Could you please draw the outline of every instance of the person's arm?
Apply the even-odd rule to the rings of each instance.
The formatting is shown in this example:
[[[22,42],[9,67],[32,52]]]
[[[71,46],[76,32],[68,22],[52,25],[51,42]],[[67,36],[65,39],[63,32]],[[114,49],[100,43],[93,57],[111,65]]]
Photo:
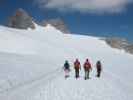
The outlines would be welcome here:
[[[81,69],[81,64],[79,63],[80,71]]]
[[[92,65],[90,63],[90,68],[92,71]]]
[[[75,61],[73,64],[74,70],[75,68]]]
[[[84,62],[83,67],[85,70],[85,64]]]
[[[102,63],[101,65],[101,72],[102,70]]]
[[[70,71],[70,64],[68,62],[69,69]]]

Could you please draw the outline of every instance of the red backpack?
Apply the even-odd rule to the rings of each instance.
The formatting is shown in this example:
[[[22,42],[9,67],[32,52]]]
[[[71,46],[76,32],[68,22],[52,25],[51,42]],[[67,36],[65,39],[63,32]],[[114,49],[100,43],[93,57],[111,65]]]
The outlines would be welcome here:
[[[78,61],[77,60],[74,64],[75,69],[80,69],[80,62]]]
[[[85,62],[84,65],[84,69],[86,70],[90,70],[91,69],[91,65],[90,62]]]

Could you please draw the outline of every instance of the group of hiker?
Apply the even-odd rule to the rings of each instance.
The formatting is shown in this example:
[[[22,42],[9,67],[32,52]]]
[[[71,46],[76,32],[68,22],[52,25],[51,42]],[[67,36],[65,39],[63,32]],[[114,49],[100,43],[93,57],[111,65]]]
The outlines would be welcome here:
[[[86,60],[83,65],[84,72],[85,74],[84,78],[85,80],[91,78],[89,76],[91,69],[92,71],[92,66],[89,60],[90,59],[86,59]],[[79,60],[77,58],[74,63],[75,74],[75,78],[79,78],[79,73],[81,69],[81,64]],[[65,77],[65,78],[69,77],[70,68],[70,64],[69,64],[68,60],[66,60],[64,65]],[[97,75],[95,75],[99,78],[101,74],[102,68],[101,61],[97,61],[96,64]]]

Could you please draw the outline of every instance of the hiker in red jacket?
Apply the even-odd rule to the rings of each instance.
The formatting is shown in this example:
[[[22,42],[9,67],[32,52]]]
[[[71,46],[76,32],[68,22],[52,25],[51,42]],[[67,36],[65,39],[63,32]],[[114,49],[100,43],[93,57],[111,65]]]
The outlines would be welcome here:
[[[96,65],[97,73],[97,77],[100,77],[102,69],[102,66],[100,61],[97,61]]]
[[[74,63],[75,75],[76,78],[80,77],[79,76],[79,71],[81,68],[81,67],[80,63],[78,59],[76,59],[76,61]]]
[[[91,69],[92,71],[91,65],[88,59],[87,58],[83,66],[84,67],[85,75],[85,80],[88,79],[89,79],[89,74]]]

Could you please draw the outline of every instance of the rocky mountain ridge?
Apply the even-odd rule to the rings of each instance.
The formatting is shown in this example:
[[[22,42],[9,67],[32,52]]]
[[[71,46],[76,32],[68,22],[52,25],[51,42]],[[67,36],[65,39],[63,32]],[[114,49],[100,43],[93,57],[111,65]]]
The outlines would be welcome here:
[[[24,9],[20,8],[18,9],[17,9],[15,13],[9,18],[8,26],[13,28],[24,29],[28,29],[29,28],[34,29],[35,28],[34,21],[36,23],[30,15],[30,14],[27,13]],[[41,26],[47,26],[45,25],[50,24],[56,28],[64,33],[70,33],[70,32],[65,22],[60,18],[57,18],[53,19],[48,19],[41,22],[40,21],[41,25],[40,23]]]
[[[122,38],[119,38],[113,37],[111,38],[106,38],[104,39],[107,44],[114,48],[125,50],[127,52],[133,54],[133,44],[128,42],[126,39]]]
[[[64,33],[70,33],[70,31],[69,31],[67,26],[64,21],[60,18],[55,18],[57,19],[52,19],[46,20],[42,22],[42,25],[45,26],[48,24],[50,24],[59,30]]]
[[[32,28],[33,30],[35,27],[35,26],[33,22],[33,18],[24,10],[20,8],[19,9],[18,8],[14,14],[12,14],[14,15],[9,18],[8,26],[13,28],[24,29]]]

